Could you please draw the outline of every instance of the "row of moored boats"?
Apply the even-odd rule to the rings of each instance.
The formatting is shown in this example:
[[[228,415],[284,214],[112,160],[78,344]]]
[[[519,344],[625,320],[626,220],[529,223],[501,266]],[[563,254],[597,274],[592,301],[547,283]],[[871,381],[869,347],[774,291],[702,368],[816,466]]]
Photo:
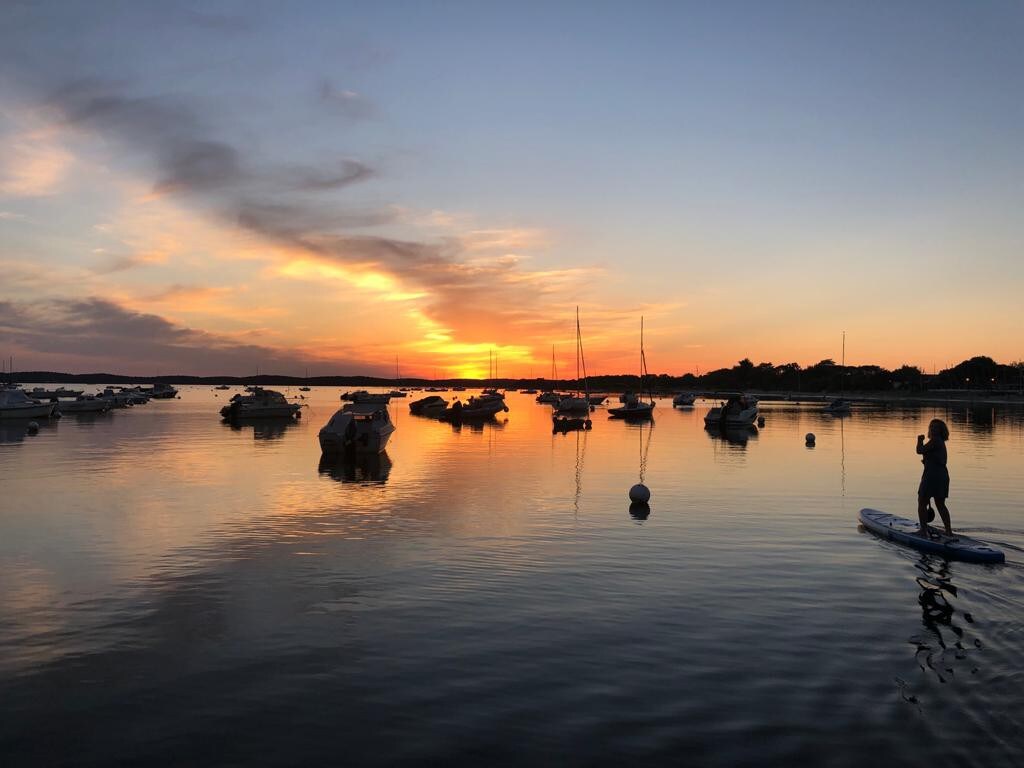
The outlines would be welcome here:
[[[50,390],[40,387],[25,389],[13,385],[0,387],[0,419],[46,419],[74,413],[100,413],[117,408],[126,408],[147,403],[152,399],[170,399],[177,396],[177,390],[171,385],[158,383],[150,387],[108,387],[98,393],[86,393],[82,390],[73,390],[62,387]]]

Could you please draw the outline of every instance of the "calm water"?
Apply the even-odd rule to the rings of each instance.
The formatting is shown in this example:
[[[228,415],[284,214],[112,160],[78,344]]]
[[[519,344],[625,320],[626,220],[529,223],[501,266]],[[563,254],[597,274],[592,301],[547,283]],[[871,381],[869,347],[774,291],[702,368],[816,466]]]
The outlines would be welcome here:
[[[764,405],[765,429],[721,440],[701,429],[705,405],[681,412],[660,401],[653,430],[608,420],[599,409],[592,432],[551,435],[549,408],[514,394],[502,422],[470,430],[410,416],[401,399],[391,409],[398,428],[385,456],[352,466],[320,467],[316,431],[338,405],[336,389],[314,390],[299,424],[229,427],[216,414],[231,393],[185,387],[181,398],[94,417],[68,416],[27,437],[21,427],[0,424],[0,758],[4,765],[580,764],[683,763],[717,766],[868,763],[1014,765],[1024,746],[1024,417],[1013,410],[863,410],[841,420],[793,405]],[[935,414],[949,421],[954,526],[1003,547],[1009,560],[1001,567],[946,562],[881,541],[856,527],[862,505],[913,516],[920,467],[913,441]],[[652,513],[643,521],[630,516],[626,490],[637,481],[645,454]],[[818,434],[817,448],[803,446],[807,431]]]

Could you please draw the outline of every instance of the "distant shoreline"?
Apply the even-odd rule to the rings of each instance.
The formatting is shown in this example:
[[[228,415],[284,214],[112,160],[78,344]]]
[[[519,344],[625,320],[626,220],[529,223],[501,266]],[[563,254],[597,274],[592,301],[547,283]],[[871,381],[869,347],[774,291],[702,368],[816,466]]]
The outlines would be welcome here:
[[[227,385],[358,387],[400,387],[463,386],[471,388],[490,386],[511,390],[523,388],[569,390],[576,386],[575,380],[513,379],[447,379],[439,380],[415,378],[390,379],[364,376],[338,376],[300,377],[276,375],[248,376],[244,377],[171,375],[167,376],[132,376],[104,373],[80,374],[38,371],[15,372],[14,381],[19,384],[129,385],[161,382],[176,385],[216,386]],[[855,404],[900,405],[1013,405],[1024,406],[1024,393],[1003,390],[978,390],[866,391],[845,391],[842,396]],[[819,403],[840,396],[836,391],[818,392],[748,389],[748,393],[768,402]],[[589,389],[593,392],[620,392],[636,388],[636,376],[591,377]],[[692,392],[711,399],[724,398],[737,390],[712,389],[698,386],[681,386],[675,389],[656,386],[652,392],[659,396],[669,396],[681,391]]]

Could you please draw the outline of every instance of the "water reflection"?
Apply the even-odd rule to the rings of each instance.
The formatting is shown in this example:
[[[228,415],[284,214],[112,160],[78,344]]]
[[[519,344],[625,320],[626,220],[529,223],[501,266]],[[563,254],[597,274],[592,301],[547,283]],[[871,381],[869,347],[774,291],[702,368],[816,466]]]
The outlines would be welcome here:
[[[54,418],[48,419],[44,417],[35,419],[23,418],[0,419],[0,444],[9,443],[21,443],[27,436],[31,437],[37,434],[41,435],[47,431],[56,429],[59,423],[58,419]],[[36,428],[30,429],[29,424],[35,424]]]
[[[285,419],[277,418],[261,418],[252,417],[248,418],[238,418],[222,422],[233,431],[238,432],[252,430],[254,440],[279,440],[285,435],[286,431],[297,424],[296,420],[289,418]]]
[[[759,432],[758,428],[752,425],[748,427],[728,427],[723,431],[718,425],[705,425],[705,431],[709,438],[715,441],[721,441],[735,447],[745,448],[750,439],[757,439]]]
[[[981,649],[981,640],[968,638],[963,627],[957,620],[958,613],[952,601],[958,596],[957,588],[952,582],[950,562],[943,558],[931,555],[923,555],[914,566],[923,574],[914,579],[920,590],[918,600],[922,614],[921,619],[924,632],[912,636],[909,640],[915,647],[915,658],[922,671],[933,673],[940,682],[947,682],[955,673],[956,663],[968,659],[968,646],[973,649]],[[969,624],[974,622],[970,613],[962,613],[962,620]],[[971,666],[971,674],[977,672],[977,667]]]
[[[978,407],[969,407],[959,414],[962,420],[962,424],[974,433],[983,435],[989,433],[994,429],[996,422],[996,412],[994,407],[988,406],[980,406]],[[961,419],[954,418],[954,423]]]
[[[474,433],[481,433],[486,429],[504,429],[508,422],[508,418],[500,419],[493,415],[483,418],[464,419],[460,421],[453,421],[449,422],[453,433],[459,433],[465,428]]]
[[[13,443],[22,442],[28,434],[28,425],[30,420],[26,419],[18,419],[16,420],[0,420],[0,443]]]
[[[642,502],[631,502],[629,509],[629,514],[634,520],[641,521],[648,519],[651,511],[648,503]]]
[[[359,454],[341,455],[336,458],[321,457],[318,468],[319,473],[341,483],[369,483],[386,484],[392,467],[392,463],[386,451],[379,454]]]
[[[340,732],[353,761],[366,766],[440,761],[467,754],[483,763],[542,762],[557,753],[576,765],[621,762],[668,764],[686,749],[712,768],[749,764],[860,763],[884,752],[905,763],[942,762],[952,744],[978,764],[1012,765],[1019,750],[1019,644],[1024,587],[1019,561],[998,569],[927,560],[913,571],[920,554],[856,537],[844,498],[898,510],[921,469],[907,444],[939,410],[858,412],[854,420],[829,421],[813,407],[771,406],[765,431],[718,435],[704,432],[701,411],[658,417],[658,444],[645,426],[598,421],[592,431],[553,436],[550,410],[510,392],[510,419],[455,436],[444,426],[393,408],[400,429],[385,455],[322,463],[314,433],[337,406],[338,390],[326,388],[309,396],[318,414],[284,429],[288,438],[265,443],[252,424],[221,428],[209,390],[186,390],[181,400],[121,411],[94,425],[67,418],[18,444],[0,449],[2,495],[0,519],[0,751],[8,765],[167,764],[168,743],[205,745],[211,732],[240,725],[221,763],[334,762]],[[964,488],[963,524],[994,537],[1017,559],[1024,542],[1019,520],[1024,442],[1020,418],[1003,410],[990,437],[959,430],[957,481]],[[911,681],[904,694],[927,704],[929,721],[916,739],[918,721],[892,688],[895,674]],[[301,737],[283,745],[276,730],[261,726],[268,711],[286,719]],[[650,483],[654,502],[630,505],[626,491],[640,479]],[[543,738],[510,742],[505,723]],[[802,436],[817,432],[819,448],[806,452]],[[178,763],[202,763],[205,754],[174,755]],[[800,723],[814,723],[813,749]],[[991,442],[981,461],[968,458]]]

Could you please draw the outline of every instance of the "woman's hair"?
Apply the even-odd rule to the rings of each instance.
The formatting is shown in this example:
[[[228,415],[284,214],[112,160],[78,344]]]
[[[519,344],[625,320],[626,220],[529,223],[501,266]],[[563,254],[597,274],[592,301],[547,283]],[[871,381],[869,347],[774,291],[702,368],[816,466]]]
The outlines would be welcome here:
[[[943,420],[937,419],[933,419],[929,425],[929,433],[934,432],[935,436],[944,441],[948,441],[950,435],[949,428]]]

